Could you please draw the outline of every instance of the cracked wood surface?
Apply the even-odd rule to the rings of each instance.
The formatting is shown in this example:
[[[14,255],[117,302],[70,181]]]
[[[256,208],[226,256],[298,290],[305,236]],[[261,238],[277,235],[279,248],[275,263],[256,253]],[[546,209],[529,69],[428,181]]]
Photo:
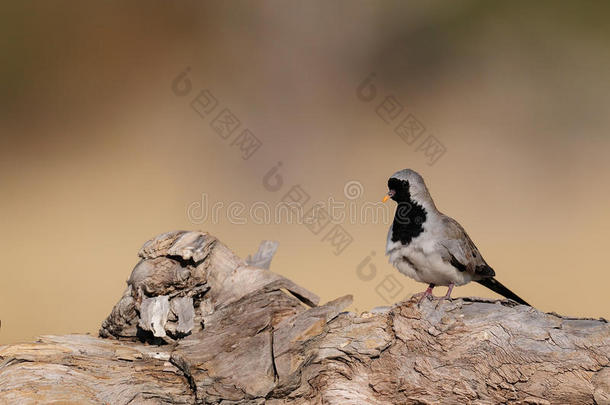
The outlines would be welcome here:
[[[610,327],[605,320],[566,318],[510,302],[459,298],[439,305],[426,301],[419,308],[412,299],[373,313],[354,314],[343,310],[352,302],[349,295],[319,306],[317,296],[285,278],[261,267],[269,267],[269,254],[264,259],[244,261],[214,237],[206,233],[178,231],[163,234],[145,243],[139,254],[141,259],[129,278],[127,288],[100,329],[100,337],[84,335],[44,336],[33,342],[0,347],[0,403],[149,404],[430,404],[443,403],[610,404]]]

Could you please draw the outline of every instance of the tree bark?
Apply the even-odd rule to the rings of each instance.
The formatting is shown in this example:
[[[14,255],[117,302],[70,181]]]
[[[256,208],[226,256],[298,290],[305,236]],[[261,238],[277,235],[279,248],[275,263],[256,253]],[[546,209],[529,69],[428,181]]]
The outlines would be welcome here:
[[[43,336],[35,342],[0,347],[0,402],[25,404],[42,402],[130,404],[378,404],[483,404],[506,403],[548,404],[610,404],[610,327],[604,319],[578,319],[549,314],[505,300],[459,299],[438,303],[425,300],[420,307],[413,298],[388,308],[357,314],[343,311],[352,302],[349,295],[319,306],[317,295],[266,269],[277,246],[266,242],[258,253],[245,262],[214,237],[206,233],[178,231],[160,235],[145,243],[139,254],[141,259],[129,277],[127,289],[101,327],[98,337],[85,335]]]

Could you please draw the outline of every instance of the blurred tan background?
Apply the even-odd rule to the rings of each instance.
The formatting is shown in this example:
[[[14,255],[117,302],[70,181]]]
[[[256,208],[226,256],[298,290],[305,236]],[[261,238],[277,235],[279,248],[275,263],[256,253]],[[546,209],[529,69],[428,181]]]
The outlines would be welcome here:
[[[158,233],[176,229],[201,229],[211,232],[244,257],[255,251],[261,239],[277,239],[281,246],[271,268],[322,296],[323,302],[351,292],[355,297],[354,309],[361,311],[400,300],[426,287],[398,274],[387,262],[384,251],[388,223],[342,223],[354,241],[340,254],[302,224],[236,224],[226,218],[195,224],[186,211],[206,195],[208,202],[277,203],[292,185],[300,185],[315,200],[333,199],[355,203],[376,202],[385,194],[387,178],[395,171],[409,166],[423,174],[439,209],[461,221],[503,283],[541,310],[576,316],[609,317],[610,163],[610,29],[607,2],[366,1],[306,2],[277,1],[116,3],[38,2],[4,4],[0,25],[3,58],[0,67],[0,180],[1,266],[0,291],[0,343],[23,341],[41,334],[95,332],[122,293],[141,244]],[[221,108],[229,108],[242,123],[235,135],[247,127],[263,144],[247,161],[231,139],[223,140],[209,125]],[[424,152],[400,139],[393,128],[407,114],[413,114],[447,151],[432,165]],[[214,113],[202,119],[189,104],[205,88],[219,101]],[[392,124],[386,124],[375,111],[390,94],[402,105],[402,115]],[[274,193],[263,185],[263,176],[280,161],[283,188]],[[373,71],[376,98],[368,103],[357,97],[357,86]],[[172,81],[188,67],[192,90],[182,98],[172,91]],[[457,288],[453,296],[496,296],[478,284]],[[345,199],[344,185],[356,180],[363,190],[356,200]],[[357,270],[364,262],[367,266],[368,281]]]

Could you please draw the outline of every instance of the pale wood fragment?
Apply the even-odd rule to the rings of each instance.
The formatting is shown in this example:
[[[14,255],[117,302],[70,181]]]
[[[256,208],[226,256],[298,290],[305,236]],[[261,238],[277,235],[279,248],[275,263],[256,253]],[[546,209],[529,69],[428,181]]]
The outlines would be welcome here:
[[[169,303],[169,297],[165,295],[161,296],[157,296],[152,298],[143,298],[140,308],[140,317],[138,326],[147,331],[152,332],[154,337],[165,337],[166,335],[165,328],[168,318],[170,308]]]
[[[246,259],[247,264],[253,267],[256,267],[264,269],[269,269],[272,260],[274,255],[278,248],[280,242],[274,241],[262,241],[257,252],[253,256],[249,255]]]

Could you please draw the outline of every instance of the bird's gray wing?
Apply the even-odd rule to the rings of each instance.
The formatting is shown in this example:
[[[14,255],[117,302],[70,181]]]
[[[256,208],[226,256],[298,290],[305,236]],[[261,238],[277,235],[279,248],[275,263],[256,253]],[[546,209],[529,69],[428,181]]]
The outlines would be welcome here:
[[[475,280],[495,276],[495,272],[485,261],[477,248],[468,235],[459,223],[450,217],[444,216],[443,223],[444,235],[439,239],[438,246],[442,259],[454,266],[457,270],[469,272]]]

